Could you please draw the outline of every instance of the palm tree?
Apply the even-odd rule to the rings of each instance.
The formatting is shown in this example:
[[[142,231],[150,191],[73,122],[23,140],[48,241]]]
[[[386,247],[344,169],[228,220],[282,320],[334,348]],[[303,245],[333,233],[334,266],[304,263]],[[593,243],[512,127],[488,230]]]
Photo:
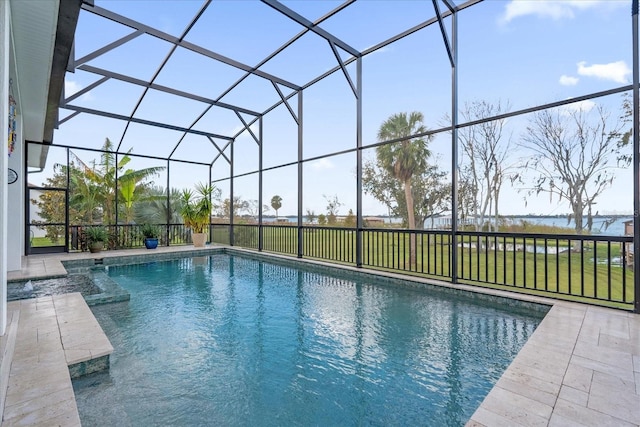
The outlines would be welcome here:
[[[172,224],[178,224],[182,222],[180,211],[182,206],[181,197],[181,191],[175,188],[171,188],[169,196],[169,205],[167,205],[167,191],[162,187],[158,186],[149,188],[147,192],[147,196],[136,205],[134,215],[135,223],[163,224],[168,221]]]
[[[126,221],[130,221],[133,216],[133,204],[144,196],[144,187],[150,184],[146,180],[162,171],[165,167],[151,167],[138,170],[130,170],[124,171],[124,167],[132,160],[128,154],[123,155],[116,164],[116,155],[113,151],[113,144],[107,137],[102,148],[102,154],[99,162],[93,161],[88,165],[72,152],[75,162],[77,162],[87,182],[85,188],[90,188],[96,193],[90,196],[102,207],[103,224],[107,224],[115,222],[116,180],[116,175],[119,189],[119,198],[123,203]],[[89,195],[84,196],[88,201]]]
[[[145,201],[151,200],[155,197],[148,192],[154,183],[146,181],[149,176],[156,173],[154,170],[159,168],[155,168],[149,168],[138,170],[127,169],[124,174],[118,178],[118,182],[120,206],[124,212],[124,219],[125,223],[131,223],[134,219],[134,206],[138,203]]]
[[[97,218],[101,215],[100,208],[100,203],[98,200],[100,191],[95,183],[87,179],[83,172],[76,167],[72,162],[69,169],[70,192],[69,190],[69,205],[70,217],[74,224],[93,224]],[[77,214],[71,215],[72,211]]]
[[[416,228],[412,187],[413,176],[421,173],[427,167],[427,158],[432,154],[427,147],[427,141],[422,138],[410,138],[414,135],[426,132],[426,128],[423,124],[424,117],[422,113],[413,111],[409,115],[405,112],[394,114],[382,123],[378,132],[378,141],[382,142],[392,140],[401,139],[397,142],[381,145],[376,148],[377,159],[381,167],[403,184],[407,211],[408,227],[412,230]],[[415,234],[410,240],[410,262],[414,265],[416,257],[416,247]]]
[[[271,207],[275,210],[276,214],[276,219],[278,216],[278,211],[282,206],[282,197],[281,197],[278,195],[274,195],[271,200]]]

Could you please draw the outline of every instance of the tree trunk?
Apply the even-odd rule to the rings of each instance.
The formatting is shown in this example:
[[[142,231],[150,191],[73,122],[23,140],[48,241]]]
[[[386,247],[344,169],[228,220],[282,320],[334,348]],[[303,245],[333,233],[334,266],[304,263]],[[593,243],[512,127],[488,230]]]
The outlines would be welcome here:
[[[575,230],[578,235],[583,235],[583,208],[582,203],[573,203],[573,210],[575,225]],[[581,251],[581,241],[577,240],[574,240],[572,251],[577,253]]]
[[[413,197],[411,189],[411,179],[407,179],[404,183],[405,198],[407,207],[408,226],[410,230],[415,230],[416,228],[414,210],[414,204]],[[412,232],[410,235],[410,244],[409,242],[410,250],[410,257],[409,262],[411,266],[415,265],[416,261],[416,235]]]

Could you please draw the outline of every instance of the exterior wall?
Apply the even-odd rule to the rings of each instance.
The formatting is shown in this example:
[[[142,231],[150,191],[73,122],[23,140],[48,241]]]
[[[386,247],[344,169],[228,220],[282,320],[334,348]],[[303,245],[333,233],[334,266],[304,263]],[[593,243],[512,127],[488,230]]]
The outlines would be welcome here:
[[[7,146],[9,78],[10,50],[10,17],[9,2],[0,1],[0,131],[1,135],[0,140],[0,335],[4,335],[6,330],[7,318],[7,277],[8,227],[8,194],[7,175],[8,163]]]
[[[7,255],[7,267],[8,271],[17,270],[21,270],[23,255],[25,252],[25,235],[24,231],[25,223],[24,182],[26,175],[24,168],[24,155],[25,151],[23,137],[23,121],[20,112],[20,102],[17,91],[13,89],[13,95],[17,102],[17,135],[18,139],[14,151],[8,159],[8,166],[18,173],[18,181],[9,185],[7,190],[8,200],[7,222],[8,226],[7,233],[7,239],[11,248]],[[14,89],[18,82],[14,73],[12,73],[13,83]]]
[[[8,167],[12,169],[18,173],[18,181],[12,184],[8,184],[7,193],[7,242],[10,248],[7,252],[7,271],[21,270],[25,247],[25,235],[24,231],[25,223],[24,183],[26,178],[26,174],[24,157],[26,153],[24,142],[23,116],[21,109],[20,85],[25,83],[20,80],[16,67],[14,46],[11,40],[11,27],[9,32],[10,40],[8,60],[9,70],[9,91],[16,101],[16,125],[17,139],[14,151],[8,159]],[[8,95],[3,98],[8,99]]]

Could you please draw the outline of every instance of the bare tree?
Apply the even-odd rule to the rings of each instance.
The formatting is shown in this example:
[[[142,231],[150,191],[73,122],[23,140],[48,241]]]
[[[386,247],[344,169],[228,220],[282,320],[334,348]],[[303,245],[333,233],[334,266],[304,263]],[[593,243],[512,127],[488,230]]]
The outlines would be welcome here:
[[[499,215],[499,198],[501,187],[505,178],[509,172],[508,157],[511,144],[511,138],[503,138],[505,119],[497,119],[465,127],[460,129],[459,133],[463,154],[468,158],[464,173],[465,180],[470,187],[475,189],[475,199],[473,203],[476,230],[481,229],[487,217],[493,212],[494,218],[493,228],[497,230]],[[461,114],[465,121],[470,122],[485,119],[503,114],[510,109],[510,103],[503,104],[499,101],[494,104],[484,101],[475,101],[463,107]]]
[[[313,224],[314,223],[317,216],[314,210],[307,208],[306,211],[306,215],[307,221],[311,224]]]
[[[259,201],[254,199],[255,200],[248,200],[245,206],[245,210],[247,215],[256,221],[258,219],[260,212],[260,206]],[[262,208],[262,213],[265,214],[270,210],[269,206],[263,203]]]
[[[556,196],[570,204],[577,234],[582,234],[585,229],[590,232],[593,224],[593,208],[597,199],[612,183],[615,177],[614,171],[625,159],[620,150],[626,145],[620,143],[624,136],[622,132],[624,124],[623,117],[610,122],[610,114],[603,108],[599,106],[590,112],[583,109],[570,110],[566,108],[546,110],[534,114],[520,144],[532,154],[524,163],[524,168],[532,168],[536,173],[532,187],[525,188],[528,195],[546,192],[552,198]],[[522,183],[522,176],[517,177]],[[586,215],[587,224],[583,219]]]
[[[332,196],[328,196],[323,194],[323,196],[327,203],[327,216],[326,216],[328,224],[332,225],[337,222],[337,218],[338,210],[344,203],[340,202],[337,195]]]
[[[477,208],[477,200],[476,198],[477,190],[472,182],[469,169],[468,166],[459,169],[458,184],[458,215],[462,225],[467,225],[475,213]],[[472,221],[475,225],[475,220]]]

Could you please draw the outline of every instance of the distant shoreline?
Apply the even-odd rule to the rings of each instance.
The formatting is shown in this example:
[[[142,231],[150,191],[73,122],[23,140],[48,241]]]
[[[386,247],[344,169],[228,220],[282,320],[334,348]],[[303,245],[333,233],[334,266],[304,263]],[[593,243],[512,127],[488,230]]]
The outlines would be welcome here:
[[[535,218],[542,219],[548,218],[549,219],[568,219],[574,217],[569,214],[545,215],[525,214],[523,215],[511,214],[509,215],[499,215],[499,218],[506,219],[526,219],[530,218],[535,219]],[[632,212],[627,214],[617,214],[607,215],[603,214],[593,215],[592,218],[615,218],[619,219],[622,218],[633,217]],[[366,214],[362,217],[369,218],[395,219],[398,217],[386,215],[372,215]],[[275,215],[263,215],[263,218],[271,218],[275,219],[278,218],[282,219],[287,218],[297,218],[297,215],[280,215],[276,217]],[[443,215],[434,217],[435,218],[450,218],[450,216]],[[493,216],[486,215],[485,218],[492,220]],[[346,217],[348,215],[337,215],[338,218]],[[587,219],[587,216],[582,217]],[[303,215],[305,218],[307,215]]]

